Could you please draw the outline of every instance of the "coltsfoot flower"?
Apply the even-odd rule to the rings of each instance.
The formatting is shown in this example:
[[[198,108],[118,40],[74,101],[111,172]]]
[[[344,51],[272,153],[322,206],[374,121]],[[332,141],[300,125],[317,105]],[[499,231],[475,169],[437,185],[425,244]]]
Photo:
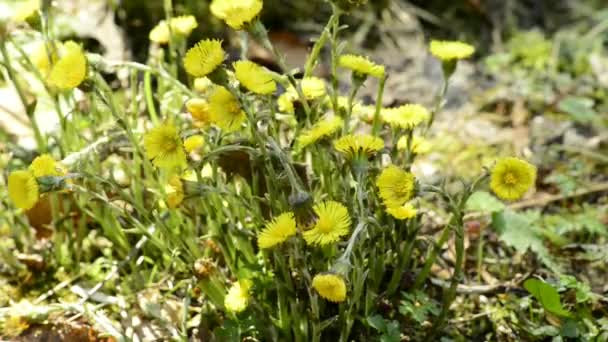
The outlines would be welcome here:
[[[376,180],[376,184],[379,190],[379,195],[384,204],[387,208],[398,208],[403,206],[407,202],[411,200],[414,195],[415,187],[415,179],[413,174],[405,171],[394,165],[390,165],[383,170]]]
[[[475,48],[472,46],[463,42],[457,41],[444,41],[432,40],[430,43],[430,51],[432,55],[443,61],[450,61],[468,58],[475,52]]]
[[[319,274],[314,277],[312,281],[312,286],[317,292],[321,297],[329,301],[337,303],[342,302],[346,299],[346,293],[347,291],[346,284],[343,277],[337,274],[331,273],[326,273],[324,274]]]
[[[210,96],[209,101],[210,118],[212,123],[213,123],[222,129],[229,132],[235,131],[241,128],[241,124],[246,120],[246,116],[244,112],[241,108],[237,98],[228,90],[218,85]]]
[[[193,120],[200,126],[205,126],[211,123],[209,104],[206,100],[198,98],[192,98],[186,102],[185,106],[188,111],[192,116]]]
[[[296,234],[296,223],[294,214],[291,212],[287,212],[280,215],[271,221],[267,223],[265,229],[260,232],[257,239],[259,248],[263,249],[270,248],[285,241]]]
[[[411,144],[411,148],[413,153],[420,154],[425,154],[431,151],[432,145],[426,138],[419,136],[413,136]],[[407,149],[408,140],[408,136],[402,136],[398,141],[397,145],[397,149],[403,151]]]
[[[43,41],[39,43],[34,49],[31,56],[31,60],[33,64],[39,72],[41,76],[45,78],[48,77],[52,67],[57,61],[59,57],[57,52],[54,46],[59,47],[61,43],[49,43],[50,49],[47,49],[47,44]]]
[[[144,145],[147,157],[151,160],[155,166],[162,168],[170,169],[183,168],[186,164],[186,156],[178,130],[173,124],[163,124],[152,129],[144,135]]]
[[[353,73],[361,75],[368,75],[376,78],[380,78],[384,77],[385,71],[384,66],[376,64],[366,57],[356,55],[349,54],[340,56],[339,61],[339,66],[345,68],[350,69]]]
[[[333,201],[325,201],[314,206],[313,209],[317,217],[317,220],[311,229],[304,231],[303,236],[306,242],[313,245],[327,245],[338,241],[342,237],[348,234],[350,229],[351,221],[347,208],[341,203]]]
[[[8,179],[8,192],[10,198],[16,207],[24,210],[28,210],[34,207],[39,198],[39,186],[35,176],[31,171],[22,170],[11,173]]]
[[[30,165],[29,169],[36,178],[50,176],[58,177],[66,174],[65,168],[60,165],[54,158],[47,154],[43,154],[35,158]]]
[[[167,195],[167,205],[170,209],[174,209],[178,207],[183,201],[185,196],[183,184],[179,175],[173,175],[164,189]]]
[[[271,73],[263,67],[251,61],[238,61],[233,64],[236,77],[241,84],[250,91],[257,94],[264,95],[272,94],[276,91],[277,87]]]
[[[250,300],[250,290],[253,284],[250,280],[241,280],[233,284],[226,295],[224,300],[224,304],[225,308],[228,312],[237,313],[241,312],[245,310],[249,304]]]
[[[395,206],[387,207],[386,210],[387,213],[395,218],[400,220],[404,220],[412,218],[416,216],[417,212],[416,208],[410,203],[407,203],[401,206]]]
[[[341,137],[334,142],[334,148],[343,154],[347,159],[352,160],[360,158],[369,158],[384,148],[384,142],[380,138],[366,134],[354,135],[351,134]]]
[[[191,153],[202,148],[205,144],[205,138],[201,135],[193,135],[185,139],[183,144],[186,151],[186,152]]]
[[[198,25],[195,17],[191,15],[188,15],[171,18],[168,25],[164,19],[160,22],[150,31],[149,36],[150,40],[159,44],[167,44],[170,40],[170,32],[179,37],[188,37],[191,33]]]
[[[213,0],[210,6],[211,13],[216,17],[226,22],[226,24],[236,30],[241,30],[248,24],[254,21],[262,9],[263,5],[262,0]]]
[[[314,124],[310,129],[303,131],[297,139],[297,147],[300,149],[315,143],[324,138],[330,136],[335,133],[343,126],[344,122],[340,117],[334,116],[335,117],[327,118],[323,119]]]
[[[206,39],[200,41],[194,46],[188,50],[183,60],[185,70],[191,75],[195,77],[203,77],[213,72],[216,68],[222,64],[226,57],[226,54],[222,47],[222,41],[215,39]]]
[[[524,160],[512,157],[508,157],[499,160],[492,170],[491,175],[490,186],[494,193],[500,198],[506,200],[515,200],[519,199],[534,185],[537,172],[536,167]]]
[[[67,41],[62,46],[60,56],[56,63],[52,67],[48,80],[50,84],[60,89],[65,90],[76,88],[85,80],[87,71],[87,59],[81,46],[75,42],[71,41]]]
[[[430,119],[430,113],[424,106],[417,104],[407,104],[402,106],[394,108],[389,108],[382,110],[381,115],[382,120],[391,126],[406,129],[411,129]]]

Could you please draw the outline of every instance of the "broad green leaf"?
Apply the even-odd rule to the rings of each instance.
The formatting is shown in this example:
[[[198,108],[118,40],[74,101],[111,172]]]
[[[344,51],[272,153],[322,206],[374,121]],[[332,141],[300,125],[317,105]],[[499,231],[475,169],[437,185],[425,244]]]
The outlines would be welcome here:
[[[568,114],[575,120],[582,123],[590,123],[597,116],[597,112],[593,108],[595,103],[593,99],[582,97],[569,96],[561,100],[558,104],[558,108],[565,113]]]
[[[489,213],[501,211],[505,208],[505,205],[499,200],[496,197],[485,191],[477,191],[471,195],[467,201],[466,206],[466,211],[475,211],[485,213]]]
[[[566,317],[570,317],[571,313],[564,309],[562,306],[559,294],[556,289],[547,283],[538,279],[532,278],[525,281],[523,285],[525,289],[533,295],[540,303],[544,308],[546,310],[556,315]]]
[[[381,315],[377,314],[367,318],[367,321],[370,326],[380,332],[385,332],[387,327],[385,319],[381,316]]]

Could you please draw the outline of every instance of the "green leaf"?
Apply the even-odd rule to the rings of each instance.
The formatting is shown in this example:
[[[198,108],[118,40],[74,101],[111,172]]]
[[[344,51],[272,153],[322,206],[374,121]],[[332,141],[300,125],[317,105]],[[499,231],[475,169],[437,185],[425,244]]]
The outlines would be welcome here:
[[[593,99],[588,98],[584,97],[569,96],[561,100],[558,104],[558,109],[569,115],[576,121],[583,123],[590,123],[597,116],[597,112],[593,109],[595,102]]]
[[[381,316],[381,315],[377,314],[367,318],[367,323],[373,328],[380,332],[385,332],[387,328],[385,319]]]
[[[473,211],[485,213],[489,213],[496,212],[504,210],[505,206],[503,203],[494,196],[489,193],[485,191],[477,191],[472,194],[468,199],[465,207],[467,211]]]
[[[563,308],[561,302],[559,294],[556,289],[547,283],[538,279],[532,278],[525,281],[523,285],[525,289],[529,292],[538,300],[545,310],[562,317],[571,317],[571,313]]]

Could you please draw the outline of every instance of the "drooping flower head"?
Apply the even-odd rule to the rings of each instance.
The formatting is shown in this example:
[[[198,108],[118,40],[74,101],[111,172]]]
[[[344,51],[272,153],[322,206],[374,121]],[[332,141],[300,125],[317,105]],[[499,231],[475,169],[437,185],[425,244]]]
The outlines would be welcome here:
[[[191,153],[200,149],[205,145],[205,138],[201,135],[192,135],[185,139],[183,144],[186,151],[186,152]]]
[[[85,80],[87,72],[87,59],[81,46],[73,41],[67,41],[60,47],[60,56],[56,63],[52,67],[48,80],[51,85],[63,90],[73,89],[77,87]]]
[[[535,184],[536,176],[536,167],[524,160],[512,157],[508,157],[499,160],[492,170],[491,174],[490,187],[499,198],[506,200],[515,200],[519,199]]]
[[[47,78],[50,72],[52,67],[57,61],[59,57],[56,47],[61,47],[60,43],[49,43],[47,46],[47,43],[43,41],[38,43],[34,49],[31,56],[31,60],[33,64],[39,72],[42,77]]]
[[[210,6],[211,13],[216,17],[226,22],[226,24],[236,30],[240,30],[253,21],[258,15],[262,9],[263,5],[262,0],[213,0]]]
[[[222,47],[222,41],[215,39],[206,39],[199,42],[187,51],[183,61],[185,70],[191,75],[195,77],[203,77],[213,72],[216,68],[222,64],[226,57],[226,55]]]
[[[424,106],[417,104],[407,104],[399,107],[384,109],[381,113],[382,120],[391,126],[396,128],[411,129],[430,119],[430,113]]]
[[[37,203],[39,196],[39,187],[35,176],[31,171],[22,170],[11,173],[8,179],[8,192],[10,198],[16,207],[25,210],[29,210]]]
[[[411,149],[413,153],[418,154],[425,154],[431,151],[432,147],[431,143],[425,138],[421,136],[413,136],[411,143]],[[403,151],[407,149],[408,140],[408,136],[402,136],[398,141],[397,145],[397,149]]]
[[[350,229],[351,221],[347,208],[341,203],[333,201],[325,201],[314,206],[313,209],[317,217],[317,220],[311,229],[304,231],[303,236],[306,242],[313,245],[327,245],[339,241],[340,238],[348,234]]]
[[[147,157],[152,161],[154,165],[161,168],[172,169],[181,168],[186,165],[186,156],[178,130],[173,124],[163,124],[150,130],[144,136],[144,145]]]
[[[250,290],[253,285],[251,281],[246,279],[233,283],[225,297],[224,302],[224,307],[228,312],[237,313],[241,312],[245,310],[249,304],[251,296],[250,294]]]
[[[257,239],[259,248],[263,249],[270,248],[285,241],[296,234],[296,223],[294,213],[290,212],[287,212],[280,215],[271,221],[267,223],[265,229],[259,233]]]
[[[187,101],[185,105],[187,110],[191,114],[194,121],[200,127],[208,126],[211,122],[209,104],[206,100],[198,98],[192,98]]]
[[[270,72],[262,66],[250,61],[238,61],[233,64],[236,77],[241,84],[251,92],[262,95],[266,95],[274,93],[277,88],[276,84]]]
[[[170,209],[174,209],[178,207],[183,201],[185,196],[184,193],[184,188],[180,176],[176,175],[171,177],[168,183],[165,187],[165,191],[167,196],[167,205]]]
[[[46,153],[35,158],[30,165],[29,169],[36,178],[49,176],[53,176],[57,177],[60,176],[64,176],[66,173],[65,169],[52,157]]]
[[[170,40],[170,32],[175,36],[182,38],[188,37],[191,33],[198,25],[195,17],[191,15],[172,17],[168,24],[164,19],[160,22],[150,31],[149,36],[150,40],[159,44],[167,44]]]
[[[350,69],[353,73],[361,75],[368,75],[376,78],[380,78],[384,77],[385,71],[384,66],[376,64],[366,57],[356,55],[349,54],[340,56],[339,61],[339,66],[345,68]]]
[[[389,208],[397,208],[402,206],[414,197],[415,185],[415,179],[413,174],[405,171],[394,165],[390,165],[383,170],[376,180],[376,184],[379,190],[379,194],[385,206]]]
[[[312,286],[322,298],[335,303],[342,302],[346,299],[346,293],[347,291],[346,284],[343,277],[337,274],[331,273],[325,273],[323,274],[319,274],[314,277],[312,281]]]
[[[338,131],[342,127],[344,123],[342,119],[337,116],[332,117],[323,119],[314,124],[310,129],[304,131],[298,136],[297,141],[297,147],[300,149],[315,143],[322,139],[330,136]]]
[[[430,43],[430,51],[432,55],[443,61],[450,61],[468,58],[475,52],[475,48],[468,44],[458,41],[444,41],[432,40]]]
[[[334,148],[343,154],[347,159],[352,160],[363,158],[369,158],[384,148],[384,142],[379,138],[371,135],[365,134],[354,135],[350,134],[337,139],[334,143]]]
[[[210,96],[209,101],[209,106],[211,122],[226,131],[232,132],[241,128],[241,124],[246,120],[246,116],[244,112],[241,108],[237,98],[228,90],[218,85]]]

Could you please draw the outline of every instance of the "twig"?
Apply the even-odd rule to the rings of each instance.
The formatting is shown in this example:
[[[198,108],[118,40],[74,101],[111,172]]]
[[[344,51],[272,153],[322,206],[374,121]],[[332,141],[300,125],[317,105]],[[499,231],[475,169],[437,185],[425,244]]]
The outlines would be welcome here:
[[[116,133],[101,138],[92,143],[83,149],[77,152],[72,153],[65,157],[61,162],[61,164],[67,167],[72,166],[81,160],[85,156],[90,154],[96,151],[99,147],[112,141],[113,137],[114,138],[120,137],[124,135],[123,133]]]
[[[520,284],[534,272],[530,272],[522,276],[517,278],[510,282],[500,284],[488,285],[472,285],[458,284],[456,290],[457,294],[472,295],[485,294],[504,293],[520,289]],[[449,288],[450,283],[440,279],[432,277],[434,278],[430,278],[432,284],[439,286],[443,288]]]

